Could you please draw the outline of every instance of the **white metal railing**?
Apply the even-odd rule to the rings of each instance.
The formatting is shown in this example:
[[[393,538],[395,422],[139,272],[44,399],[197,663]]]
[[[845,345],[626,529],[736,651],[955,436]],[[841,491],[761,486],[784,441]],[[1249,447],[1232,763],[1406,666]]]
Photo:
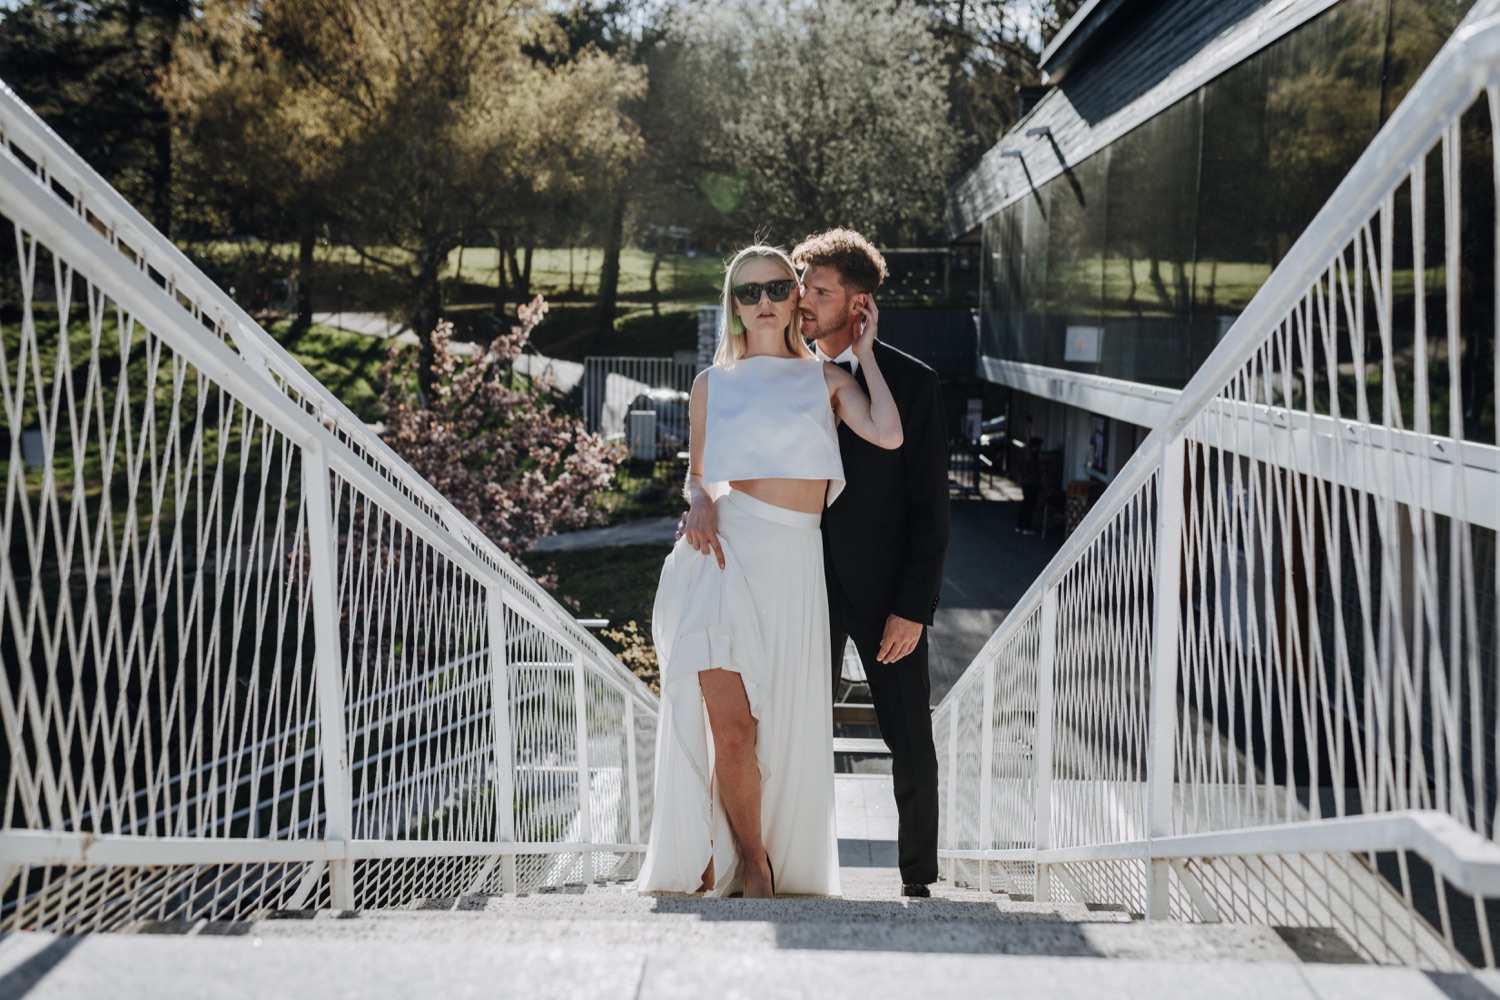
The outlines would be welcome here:
[[[415,899],[629,873],[649,828],[657,701],[611,654],[301,367],[6,89],[0,97],[0,396],[9,448],[0,455],[0,652],[5,768],[0,826],[0,929],[102,930],[144,920],[229,919],[273,908],[395,906]]]
[[[1480,2],[1146,442],[934,713],[945,799],[940,850],[949,878],[981,888],[1113,904],[1154,917],[1334,927],[1371,960],[1448,967],[1496,964],[1491,912],[1500,893],[1500,743],[1499,452],[1495,438],[1495,246],[1500,236],[1500,2]],[[1478,301],[1484,313],[1466,317],[1460,306]]]
[[[696,364],[666,357],[590,356],[584,360],[583,405],[587,429],[610,439],[625,439],[635,460],[653,460],[669,458],[687,449],[688,423],[687,397],[698,370]],[[653,412],[655,416],[642,421],[630,414]]]

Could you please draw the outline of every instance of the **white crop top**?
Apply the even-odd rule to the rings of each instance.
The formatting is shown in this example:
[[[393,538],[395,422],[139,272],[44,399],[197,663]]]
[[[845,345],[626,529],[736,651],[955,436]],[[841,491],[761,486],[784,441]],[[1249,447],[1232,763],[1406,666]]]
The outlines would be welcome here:
[[[829,479],[826,503],[831,504],[845,486],[832,406],[821,360],[755,356],[738,359],[731,367],[715,366],[709,369],[702,477],[710,496],[717,497],[728,491],[729,481],[762,478]]]

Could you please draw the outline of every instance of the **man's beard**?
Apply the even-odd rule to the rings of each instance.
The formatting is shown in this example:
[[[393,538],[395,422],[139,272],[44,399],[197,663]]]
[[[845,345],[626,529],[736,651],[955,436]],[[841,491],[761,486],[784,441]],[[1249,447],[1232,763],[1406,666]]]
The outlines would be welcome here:
[[[841,330],[848,322],[848,312],[839,322],[826,326],[819,326],[815,317],[808,317],[799,312],[799,331],[803,338],[817,342]]]

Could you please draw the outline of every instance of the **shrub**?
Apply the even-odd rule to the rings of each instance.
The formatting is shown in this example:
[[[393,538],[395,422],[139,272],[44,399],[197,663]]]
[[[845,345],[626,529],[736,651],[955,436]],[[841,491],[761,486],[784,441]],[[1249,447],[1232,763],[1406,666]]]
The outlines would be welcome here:
[[[547,310],[540,296],[518,310],[519,325],[495,337],[485,354],[466,363],[450,350],[453,325],[443,320],[433,332],[432,393],[424,400],[418,392],[417,350],[396,344],[381,371],[388,419],[384,437],[409,463],[509,556],[519,557],[537,537],[603,522],[605,515],[595,496],[608,489],[625,449],[586,431],[578,419],[558,413],[535,385],[514,373],[512,363]]]

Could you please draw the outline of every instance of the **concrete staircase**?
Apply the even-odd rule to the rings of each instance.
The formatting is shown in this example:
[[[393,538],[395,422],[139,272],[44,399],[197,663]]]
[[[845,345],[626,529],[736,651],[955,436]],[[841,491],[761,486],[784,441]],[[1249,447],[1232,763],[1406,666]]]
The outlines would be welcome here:
[[[1127,997],[1174,998],[1392,998],[1495,997],[1500,983],[1491,973],[1459,976],[1355,964],[1348,949],[1318,932],[1296,934],[1259,926],[1148,924],[1117,912],[1030,902],[938,885],[930,901],[896,897],[897,873],[890,869],[845,868],[846,898],[760,901],[638,896],[620,884],[577,886],[554,892],[430,900],[413,909],[354,913],[289,914],[247,923],[140,928],[140,933],[69,938],[23,933],[0,939],[0,1000],[71,998],[425,997],[710,998],[795,997]]]
[[[835,785],[844,899],[708,900],[691,897],[641,897],[617,882],[520,895],[431,899],[401,911],[281,913],[253,922],[142,926],[133,933],[70,938],[22,933],[0,938],[0,1000],[96,997],[117,1000],[280,998],[600,998],[604,1000],[729,1000],[766,997],[850,998],[1075,997],[1225,1000],[1242,997],[1433,1000],[1500,997],[1500,979],[1489,973],[1464,977],[1360,964],[1348,945],[1331,932],[1256,926],[1146,923],[1122,912],[1034,902],[938,884],[928,900],[901,899],[895,861],[895,815],[888,775],[838,774]]]

